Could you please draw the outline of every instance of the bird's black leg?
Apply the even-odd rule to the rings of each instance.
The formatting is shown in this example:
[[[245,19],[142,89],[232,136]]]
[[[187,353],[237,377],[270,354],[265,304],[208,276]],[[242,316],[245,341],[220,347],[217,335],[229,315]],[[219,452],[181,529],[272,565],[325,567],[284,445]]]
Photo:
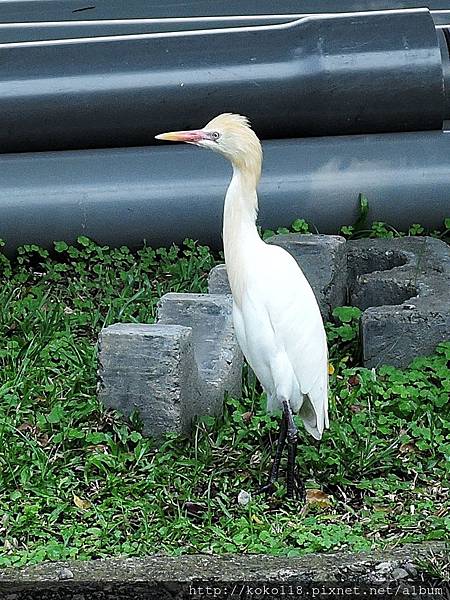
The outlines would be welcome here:
[[[258,493],[269,493],[273,491],[274,487],[274,483],[277,481],[279,473],[281,459],[286,440],[287,432],[287,421],[286,416],[284,410],[281,419],[279,435],[277,442],[275,455],[267,483],[258,489]]]
[[[298,439],[297,435],[298,431],[297,427],[294,421],[293,415],[288,401],[284,400],[283,403],[283,410],[287,427],[286,437],[287,437],[288,452],[287,473],[287,481],[286,486],[288,498],[294,498],[295,495],[298,499],[304,500],[305,496],[305,488],[303,482],[296,472],[296,467],[295,462],[297,450],[297,443]]]

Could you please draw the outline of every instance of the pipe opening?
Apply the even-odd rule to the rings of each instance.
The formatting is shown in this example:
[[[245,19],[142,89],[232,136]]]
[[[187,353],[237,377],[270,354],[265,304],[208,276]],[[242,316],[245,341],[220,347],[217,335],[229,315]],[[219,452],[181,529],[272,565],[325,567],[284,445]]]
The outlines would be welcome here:
[[[449,28],[443,28],[442,30],[444,34],[444,36],[449,54],[450,56],[450,32]]]
[[[443,121],[442,130],[448,132],[450,129],[450,28],[446,27],[439,30],[438,33],[442,64],[443,88],[444,92],[443,113]]]

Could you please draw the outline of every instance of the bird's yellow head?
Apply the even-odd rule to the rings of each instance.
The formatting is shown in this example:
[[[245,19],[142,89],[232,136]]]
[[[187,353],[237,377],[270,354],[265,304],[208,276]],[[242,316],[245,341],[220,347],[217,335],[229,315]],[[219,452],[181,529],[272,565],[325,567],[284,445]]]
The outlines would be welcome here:
[[[180,131],[165,133],[156,136],[157,139],[183,142],[210,149],[223,155],[238,169],[249,171],[259,180],[262,158],[262,151],[260,141],[250,126],[247,118],[237,114],[225,113],[213,118],[203,129],[188,131]]]

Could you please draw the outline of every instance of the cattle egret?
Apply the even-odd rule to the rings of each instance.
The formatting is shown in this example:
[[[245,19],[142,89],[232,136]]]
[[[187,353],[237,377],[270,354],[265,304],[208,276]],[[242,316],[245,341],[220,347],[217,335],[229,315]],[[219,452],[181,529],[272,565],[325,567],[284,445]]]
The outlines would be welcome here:
[[[278,477],[283,449],[287,440],[288,454],[286,489],[288,497],[304,498],[304,485],[296,473],[297,429],[292,413],[298,413],[307,431],[316,439],[321,439],[324,428],[328,426],[328,370],[326,337],[320,311],[312,289],[294,258],[279,246],[266,244],[260,237],[256,225],[258,203],[256,190],[260,177],[262,162],[262,151],[260,141],[249,125],[247,118],[240,115],[226,113],[213,118],[203,129],[159,134],[156,139],[184,142],[213,150],[221,154],[232,163],[233,175],[225,197],[223,224],[224,256],[233,299],[233,321],[237,339],[244,355],[266,392],[268,411],[283,410],[275,457],[267,483],[259,491],[271,492]]]

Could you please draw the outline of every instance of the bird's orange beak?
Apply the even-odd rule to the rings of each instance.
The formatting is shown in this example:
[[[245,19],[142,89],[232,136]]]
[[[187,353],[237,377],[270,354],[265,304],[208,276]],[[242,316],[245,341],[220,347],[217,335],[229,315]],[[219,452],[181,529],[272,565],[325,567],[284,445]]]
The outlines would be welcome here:
[[[171,141],[190,143],[196,143],[206,138],[203,130],[192,130],[190,131],[180,131],[164,133],[155,136],[156,139]]]

